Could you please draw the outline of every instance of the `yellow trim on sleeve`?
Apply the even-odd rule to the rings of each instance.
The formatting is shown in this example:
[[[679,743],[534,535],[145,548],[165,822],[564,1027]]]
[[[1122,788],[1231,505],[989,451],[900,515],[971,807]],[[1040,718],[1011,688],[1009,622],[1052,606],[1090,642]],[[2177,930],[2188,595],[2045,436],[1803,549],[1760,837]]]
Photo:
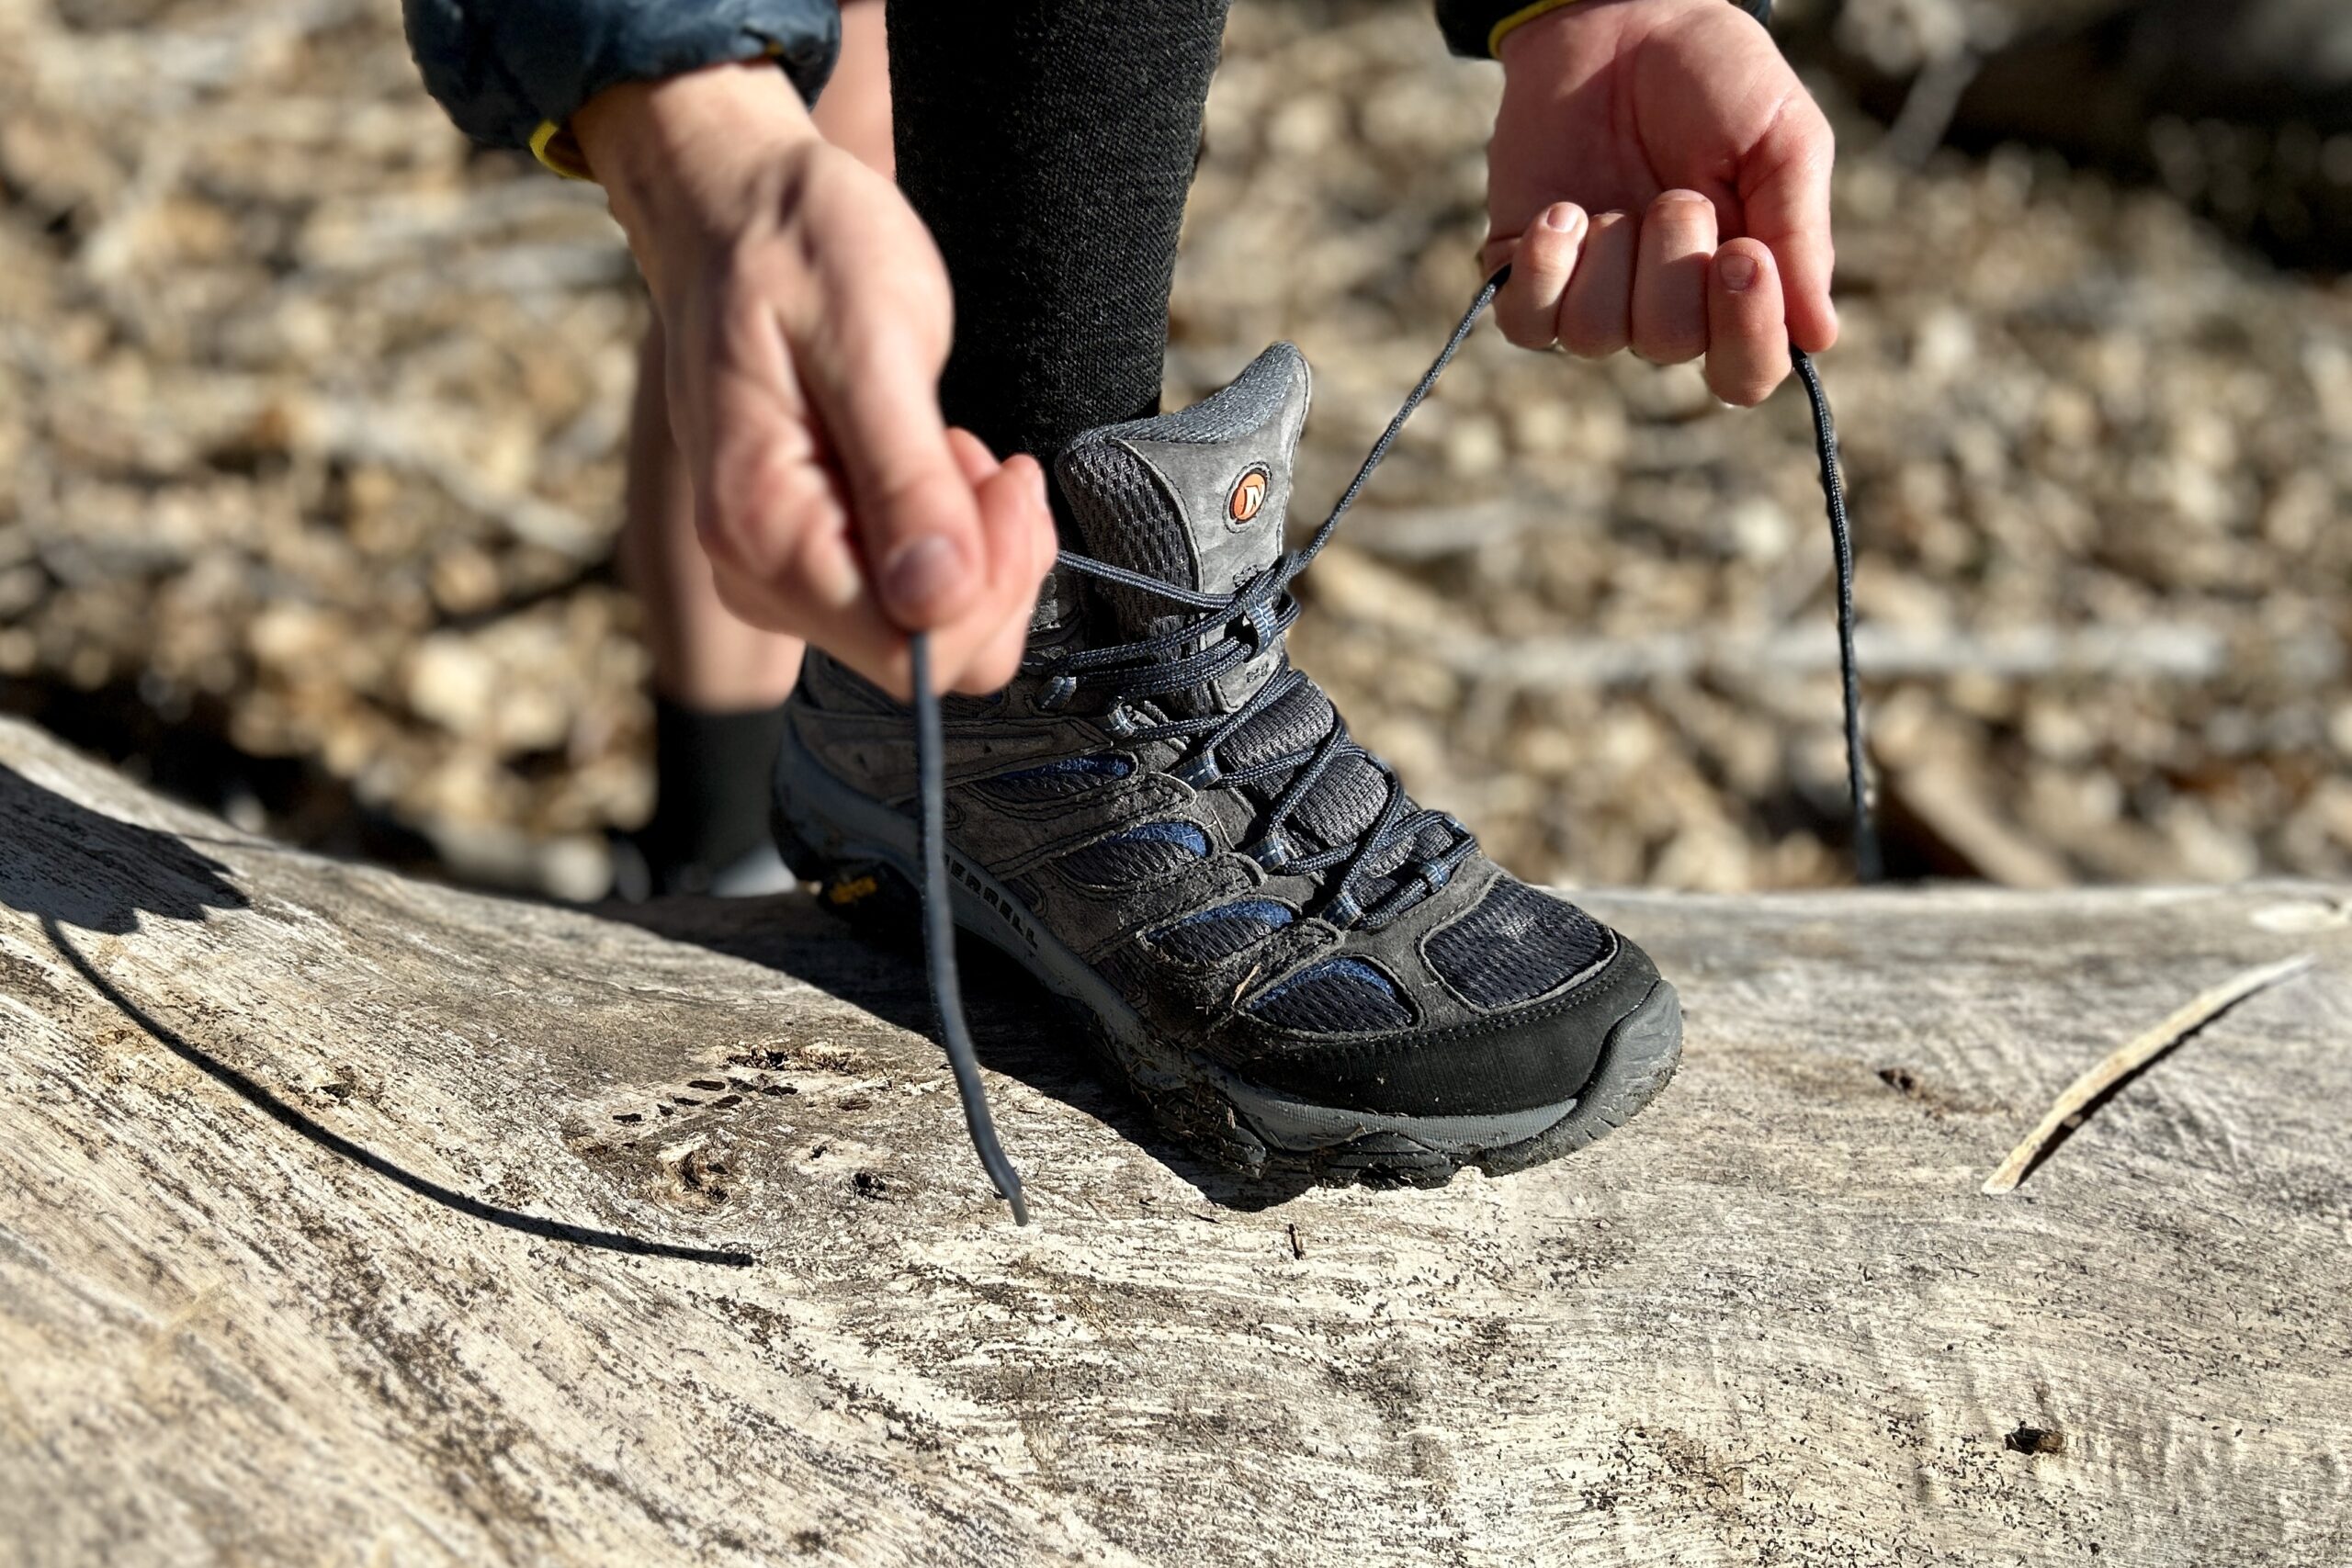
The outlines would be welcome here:
[[[529,149],[542,165],[564,178],[593,183],[594,178],[576,141],[564,127],[551,120],[541,122],[529,140]]]
[[[1506,36],[1514,29],[1546,14],[1577,4],[1579,0],[1537,0],[1510,14],[1495,24],[1489,32],[1487,42],[1489,57],[1498,57],[1500,44]]]
[[[552,120],[545,120],[533,132],[528,142],[529,151],[542,165],[563,178],[595,184],[595,177],[577,141],[565,126]],[[784,51],[779,42],[767,40],[759,58],[782,62]]]

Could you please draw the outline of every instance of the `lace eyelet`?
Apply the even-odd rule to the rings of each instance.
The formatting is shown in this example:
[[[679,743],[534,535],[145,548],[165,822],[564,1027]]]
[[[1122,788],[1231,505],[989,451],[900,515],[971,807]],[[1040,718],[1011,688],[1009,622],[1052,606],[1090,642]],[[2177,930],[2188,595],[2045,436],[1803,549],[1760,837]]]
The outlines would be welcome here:
[[[1204,751],[1170,771],[1173,776],[1196,789],[1205,789],[1216,786],[1222,779],[1223,775],[1213,751]]]
[[[1294,858],[1293,849],[1286,836],[1278,830],[1268,834],[1255,845],[1243,851],[1265,871],[1278,873],[1289,865]]]
[[[1128,705],[1123,702],[1114,705],[1104,716],[1104,726],[1111,733],[1123,739],[1133,735],[1141,726],[1140,718]]]

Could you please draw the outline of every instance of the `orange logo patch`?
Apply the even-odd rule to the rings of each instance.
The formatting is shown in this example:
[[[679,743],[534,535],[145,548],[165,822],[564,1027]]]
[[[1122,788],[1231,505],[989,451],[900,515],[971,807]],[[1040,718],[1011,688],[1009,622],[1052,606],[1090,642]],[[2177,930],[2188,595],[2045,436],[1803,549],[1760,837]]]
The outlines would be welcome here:
[[[1257,515],[1265,500],[1270,476],[1263,467],[1249,469],[1236,483],[1228,497],[1228,516],[1235,524],[1247,524]]]

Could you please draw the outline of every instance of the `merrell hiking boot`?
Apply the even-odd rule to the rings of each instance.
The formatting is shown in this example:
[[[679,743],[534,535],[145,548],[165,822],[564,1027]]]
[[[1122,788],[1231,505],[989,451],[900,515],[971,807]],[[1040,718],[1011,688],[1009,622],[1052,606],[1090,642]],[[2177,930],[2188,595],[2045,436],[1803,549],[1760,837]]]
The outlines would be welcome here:
[[[1277,344],[1227,388],[1188,410],[1082,434],[1055,462],[1059,500],[1088,556],[1065,555],[1047,585],[1022,674],[999,697],[943,702],[945,847],[954,919],[1012,956],[1079,1012],[1141,1098],[1172,1132],[1228,1166],[1435,1184],[1469,1165],[1505,1173],[1580,1147],[1637,1112],[1674,1072],[1681,1038],[1676,994],[1640,949],[1574,906],[1520,882],[1489,861],[1459,821],[1413,803],[1386,765],[1354,743],[1324,693],[1285,659],[1284,634],[1300,611],[1286,584],[1313,552],[1283,553],[1292,461],[1309,404],[1309,374],[1296,349]],[[776,774],[775,823],[786,858],[834,908],[909,917],[920,876],[916,737],[906,707],[814,651],[791,703]]]

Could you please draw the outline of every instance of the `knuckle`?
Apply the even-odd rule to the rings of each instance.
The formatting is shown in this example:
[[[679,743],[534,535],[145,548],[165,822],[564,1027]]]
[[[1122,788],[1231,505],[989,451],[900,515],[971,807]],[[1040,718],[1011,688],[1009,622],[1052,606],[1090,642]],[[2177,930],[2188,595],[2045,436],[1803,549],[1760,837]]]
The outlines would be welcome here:
[[[1531,350],[1541,350],[1550,347],[1554,340],[1554,334],[1537,323],[1524,318],[1504,320],[1500,324],[1505,339],[1517,347]]]
[[[1718,399],[1726,403],[1742,408],[1755,407],[1766,400],[1778,384],[1779,378],[1762,370],[1745,366],[1718,369],[1711,364],[1708,378],[1711,389]]]
[[[929,466],[900,457],[887,457],[876,461],[861,491],[858,522],[860,535],[880,547],[918,533],[933,533],[968,542],[977,526],[977,518],[949,502],[954,492],[944,476]]]
[[[1609,357],[1628,346],[1628,333],[1622,325],[1612,325],[1584,319],[1564,323],[1559,340],[1570,354],[1581,358],[1595,359]]]
[[[1636,333],[1634,347],[1640,356],[1662,367],[1687,364],[1698,358],[1703,351],[1703,343],[1694,344],[1689,337],[1667,333],[1660,333],[1645,337]]]
[[[788,602],[780,601],[758,578],[716,564],[711,578],[719,604],[732,616],[751,626],[772,631],[796,633],[804,629],[791,614]]]
[[[779,570],[795,555],[797,545],[834,504],[821,478],[805,463],[789,455],[773,450],[756,450],[713,464],[707,484],[697,488],[696,526],[707,546],[746,570],[766,573]]]

